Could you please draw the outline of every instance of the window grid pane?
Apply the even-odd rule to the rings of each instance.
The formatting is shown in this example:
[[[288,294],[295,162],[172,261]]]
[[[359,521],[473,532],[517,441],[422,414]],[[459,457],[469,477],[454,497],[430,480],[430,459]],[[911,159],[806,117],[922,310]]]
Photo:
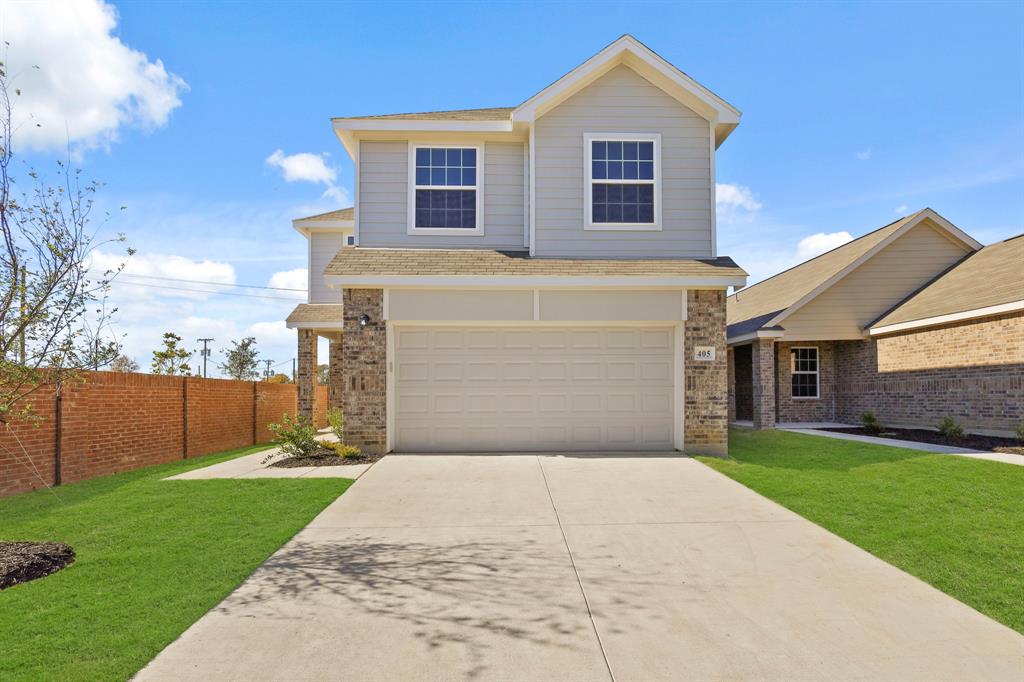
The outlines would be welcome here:
[[[592,223],[654,224],[654,141],[625,141],[604,140],[591,142]]]
[[[415,182],[418,187],[476,187],[476,150],[471,148],[417,148],[415,155]]]

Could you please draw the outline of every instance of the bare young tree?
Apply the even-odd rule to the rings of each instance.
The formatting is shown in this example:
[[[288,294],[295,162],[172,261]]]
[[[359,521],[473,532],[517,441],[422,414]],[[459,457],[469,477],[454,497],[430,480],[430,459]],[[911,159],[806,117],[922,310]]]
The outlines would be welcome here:
[[[81,173],[58,161],[53,185],[28,165],[17,176],[13,167],[15,153],[12,141],[16,133],[12,121],[12,99],[20,96],[20,90],[13,89],[4,64],[0,62],[0,251],[0,424],[37,419],[30,397],[44,384],[60,387],[80,377],[81,372],[108,364],[118,355],[118,343],[101,337],[114,311],[105,304],[111,280],[124,266],[97,274],[89,272],[94,250],[108,243],[125,241],[123,235],[101,242],[97,235],[105,219],[94,225],[92,214],[95,193],[101,185],[81,179]],[[25,186],[15,186],[20,179]]]

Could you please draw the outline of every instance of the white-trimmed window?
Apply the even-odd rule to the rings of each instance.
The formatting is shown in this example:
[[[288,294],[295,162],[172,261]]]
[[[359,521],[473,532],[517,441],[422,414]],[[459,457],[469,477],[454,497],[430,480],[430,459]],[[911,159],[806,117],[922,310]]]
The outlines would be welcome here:
[[[660,135],[652,133],[588,133],[584,135],[585,230],[661,230]]]
[[[409,204],[408,233],[454,235],[483,234],[483,146],[465,145],[409,145]]]
[[[820,397],[819,355],[817,347],[794,347],[790,349],[791,397],[804,399]]]

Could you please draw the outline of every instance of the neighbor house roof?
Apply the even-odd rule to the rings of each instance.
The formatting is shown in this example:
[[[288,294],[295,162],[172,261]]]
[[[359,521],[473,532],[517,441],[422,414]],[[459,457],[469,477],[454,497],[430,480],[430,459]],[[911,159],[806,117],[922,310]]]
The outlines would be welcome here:
[[[1013,309],[1024,309],[1024,234],[988,246],[971,254],[906,299],[871,325],[871,333],[883,333],[917,325],[913,323],[966,313],[996,314]]]
[[[346,117],[337,117],[331,120],[341,121],[348,120],[380,119],[411,120],[454,121],[500,121],[509,119],[516,107],[496,107],[490,108],[439,111],[360,116]]]
[[[286,319],[286,327],[294,328],[341,329],[343,321],[343,304],[299,304]]]
[[[379,283],[382,278],[396,283],[410,277],[410,283],[429,284],[431,276],[445,279],[479,277],[482,285],[506,283],[512,278],[583,279],[587,278],[660,279],[667,286],[684,279],[726,286],[745,281],[746,273],[728,257],[701,259],[643,259],[531,258],[526,251],[507,251],[472,249],[395,249],[358,247],[340,250],[324,270],[327,281],[336,284],[354,285]]]
[[[890,242],[927,218],[961,241],[975,248],[982,246],[932,210],[926,208],[866,234],[843,245],[735,293],[728,298],[727,309],[728,335],[729,339],[763,330],[774,329],[790,313],[828,288]]]

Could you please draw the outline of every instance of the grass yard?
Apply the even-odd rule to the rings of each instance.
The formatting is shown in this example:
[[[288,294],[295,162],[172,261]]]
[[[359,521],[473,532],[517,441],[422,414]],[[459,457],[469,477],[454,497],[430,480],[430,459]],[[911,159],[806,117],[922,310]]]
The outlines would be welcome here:
[[[352,483],[344,479],[288,479],[161,481],[164,477],[266,448],[257,446],[72,484],[49,491],[38,491],[0,500],[0,540],[66,541],[77,553],[76,563],[60,572],[0,591],[0,680],[72,679],[127,679],[220,600]]]
[[[730,435],[730,459],[700,458],[707,465],[1012,628],[1024,634],[1024,480],[1024,467],[1020,466],[779,431],[758,432],[735,428]]]

